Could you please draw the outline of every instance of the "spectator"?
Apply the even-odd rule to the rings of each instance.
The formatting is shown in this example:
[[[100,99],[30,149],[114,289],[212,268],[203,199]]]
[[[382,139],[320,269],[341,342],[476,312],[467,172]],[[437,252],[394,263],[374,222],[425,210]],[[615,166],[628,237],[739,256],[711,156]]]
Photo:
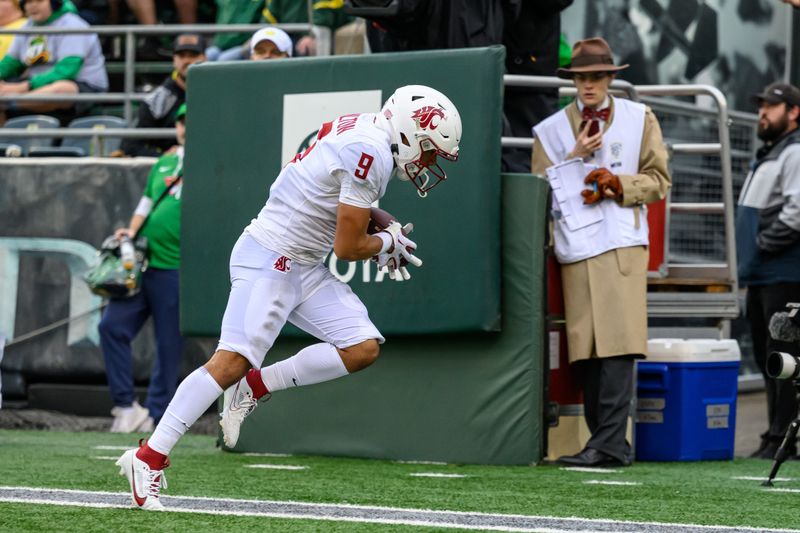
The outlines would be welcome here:
[[[746,313],[751,329],[755,359],[764,377],[767,394],[767,431],[761,435],[761,445],[750,457],[773,459],[789,426],[797,414],[796,388],[793,380],[777,380],[769,377],[765,372],[767,355],[773,351],[796,352],[796,346],[772,339],[767,330],[772,314],[784,310],[786,302],[800,302],[800,128],[800,88],[780,82],[770,85],[753,97],[759,108],[758,137],[765,143],[756,153],[756,158],[741,190],[736,220],[736,231],[739,284],[747,288]],[[789,449],[790,457],[797,454],[796,442],[791,442]]]
[[[506,73],[517,75],[550,76],[559,65],[560,28],[560,15],[574,0],[541,0],[534,2],[506,2],[499,0],[453,0],[446,2],[432,2],[425,0],[399,0],[395,14],[380,14],[373,2],[352,0],[356,9],[365,9],[364,16],[373,22],[367,27],[367,36],[372,52],[378,52],[460,48],[503,44],[506,48]],[[503,137],[530,137],[532,127],[557,110],[557,89],[526,87],[506,87],[503,101],[504,113]],[[528,173],[530,169],[530,150],[518,148],[503,148],[502,167],[504,171]]]
[[[0,0],[0,28],[5,29],[15,29],[20,27],[25,24],[26,20],[20,7],[18,0]],[[0,59],[2,59],[6,54],[15,36],[12,34],[0,34]]]
[[[576,466],[631,465],[631,448],[625,437],[633,385],[634,359],[645,357],[647,346],[646,272],[648,261],[648,225],[644,205],[664,198],[672,182],[667,169],[667,154],[658,122],[651,110],[643,105],[608,95],[608,89],[617,72],[628,65],[614,66],[611,49],[603,39],[593,38],[577,42],[573,48],[570,68],[556,70],[560,77],[574,80],[578,93],[576,101],[534,127],[535,136],[532,171],[545,176],[547,167],[577,158],[598,168],[587,174],[583,182],[594,189],[582,190],[583,203],[594,206],[601,219],[580,227],[567,222],[561,202],[570,202],[563,198],[553,202],[555,254],[561,266],[569,359],[583,379],[584,411],[591,438],[579,454],[559,458],[560,463]]]
[[[267,0],[262,12],[263,21],[274,25],[286,23],[308,23],[308,8],[306,3],[289,0]],[[334,30],[351,21],[352,17],[347,16],[341,10],[342,2],[315,2],[313,8],[314,24],[327,27]],[[210,47],[209,52],[214,55],[212,60],[227,61],[249,59],[251,47],[250,41],[240,42],[227,50],[221,47]],[[305,56],[317,55],[316,42],[313,35],[307,34],[300,38],[294,46],[298,56]],[[247,11],[241,10],[236,14],[245,17],[254,6],[249,6]],[[237,43],[232,37],[228,42]],[[222,23],[218,16],[218,24]]]
[[[294,0],[266,0],[262,14],[264,21],[270,24],[299,23],[309,23],[307,3]],[[328,27],[333,31],[354,19],[342,12],[343,2],[339,1],[331,2],[313,2],[313,25]],[[298,56],[312,56],[317,54],[317,45],[313,35],[308,34],[301,37],[294,46]]]
[[[151,92],[139,107],[137,124],[138,128],[162,128],[171,127],[175,120],[175,112],[185,101],[187,74],[190,66],[204,61],[206,57],[204,53],[205,47],[201,36],[197,34],[181,34],[176,37],[173,47],[173,72],[163,83]],[[132,156],[159,156],[174,144],[168,139],[126,139],[121,146],[121,150],[124,154]]]
[[[46,95],[57,94],[99,93],[108,90],[108,79],[98,35],[90,34],[56,34],[40,35],[32,34],[20,35],[15,38],[7,54],[0,63],[0,95],[28,94]],[[89,28],[85,21],[75,14],[76,9],[70,0],[28,0],[22,5],[29,19],[22,27]],[[0,111],[0,126],[8,116],[68,109],[76,111],[74,102],[12,102],[5,105],[5,111]],[[21,77],[22,81],[7,81]]]
[[[115,407],[112,411],[115,417],[111,427],[112,432],[152,431],[154,424],[162,417],[176,389],[183,342],[179,329],[180,220],[182,182],[183,148],[186,132],[185,125],[186,105],[182,104],[176,114],[175,126],[178,147],[162,156],[152,168],[142,197],[127,228],[120,228],[115,232],[118,237],[135,235],[139,230],[148,240],[149,265],[142,276],[142,290],[130,298],[112,299],[104,313],[99,328],[109,387]],[[144,408],[135,401],[131,343],[149,316],[152,316],[156,339],[156,356]],[[169,191],[162,197],[171,184]]]
[[[250,40],[250,59],[255,60],[263,60],[287,58],[292,56],[292,42],[290,37],[284,31],[277,28],[267,27],[257,31]]]
[[[263,0],[223,0],[218,2],[218,9],[216,19],[216,25],[231,24],[246,24],[257,23],[264,4]],[[241,49],[248,42],[249,33],[220,33],[215,35],[212,44],[205,52],[210,61],[240,59]],[[222,56],[222,52],[227,52],[227,56]]]
[[[268,59],[279,59],[293,56],[293,44],[291,38],[287,33],[280,29],[270,26],[259,30],[240,47],[224,51],[217,56],[219,61],[233,61],[243,59],[255,59],[259,60]]]
[[[128,7],[133,13],[139,23],[143,25],[155,25],[158,23],[155,0],[127,0]],[[178,23],[185,24],[193,24],[197,22],[197,0],[174,0],[174,4],[177,12]]]
[[[504,22],[503,43],[506,47],[506,73],[515,75],[550,76],[559,67],[560,31],[560,13],[571,4],[573,0],[541,0],[536,2],[521,2],[518,14],[509,7]],[[504,113],[509,127],[506,135],[514,137],[529,137],[534,126],[557,110],[558,90],[527,87],[506,87],[503,101]],[[526,173],[530,172],[530,154],[527,150],[516,148],[504,148],[503,153],[503,166],[505,171]]]

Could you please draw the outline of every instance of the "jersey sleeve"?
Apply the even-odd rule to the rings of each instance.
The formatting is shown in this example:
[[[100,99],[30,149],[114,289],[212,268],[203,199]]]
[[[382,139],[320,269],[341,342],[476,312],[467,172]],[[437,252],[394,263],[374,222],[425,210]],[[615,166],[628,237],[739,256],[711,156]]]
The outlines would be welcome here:
[[[344,146],[340,151],[336,170],[341,172],[341,188],[339,202],[357,207],[368,208],[382,196],[386,183],[390,177],[391,167],[387,167],[384,154],[376,147],[370,144],[356,142]]]

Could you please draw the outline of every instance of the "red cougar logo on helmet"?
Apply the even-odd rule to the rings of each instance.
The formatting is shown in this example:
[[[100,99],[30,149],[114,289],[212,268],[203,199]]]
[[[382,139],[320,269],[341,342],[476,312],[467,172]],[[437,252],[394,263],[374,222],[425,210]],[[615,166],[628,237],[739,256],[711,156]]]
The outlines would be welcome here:
[[[435,124],[431,123],[435,117],[442,119],[445,117],[444,112],[439,108],[432,106],[425,106],[415,111],[411,118],[419,120],[420,127],[423,129],[430,127],[431,130],[435,130],[438,126],[438,122]]]

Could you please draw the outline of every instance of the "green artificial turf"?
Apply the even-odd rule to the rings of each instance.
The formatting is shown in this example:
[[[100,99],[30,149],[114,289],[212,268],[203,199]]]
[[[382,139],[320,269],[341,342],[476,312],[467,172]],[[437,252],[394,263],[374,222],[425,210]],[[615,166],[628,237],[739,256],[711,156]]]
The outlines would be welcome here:
[[[758,481],[732,479],[738,476],[766,476],[772,463],[762,460],[740,459],[733,461],[689,463],[642,463],[611,473],[565,471],[556,466],[498,466],[409,464],[386,461],[302,456],[286,457],[255,457],[219,451],[213,438],[187,435],[172,452],[172,466],[165,472],[170,484],[164,495],[357,504],[407,508],[714,525],[785,528],[797,528],[798,493],[781,493],[763,489]],[[99,460],[92,457],[121,455],[121,451],[92,449],[99,445],[135,445],[135,437],[115,434],[0,430],[0,485],[125,492],[128,485],[111,460]],[[70,529],[84,531],[147,530],[151,513],[114,509],[89,509],[8,503],[0,505],[2,531],[42,529],[54,521],[69,521]],[[252,525],[277,530],[316,530],[351,531],[389,531],[391,526],[297,520],[168,513],[159,517],[160,530],[207,530]],[[778,488],[800,489],[800,462],[790,461],[784,464],[778,477],[793,479],[775,484]],[[306,470],[292,471],[245,468],[247,464],[306,465]],[[409,476],[420,471],[467,475],[463,478],[426,478]],[[641,483],[635,486],[585,484],[589,479]]]

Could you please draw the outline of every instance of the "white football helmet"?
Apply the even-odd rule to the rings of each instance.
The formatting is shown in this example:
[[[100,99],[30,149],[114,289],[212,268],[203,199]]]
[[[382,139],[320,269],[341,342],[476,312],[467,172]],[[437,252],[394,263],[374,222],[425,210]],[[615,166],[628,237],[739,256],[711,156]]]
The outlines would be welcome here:
[[[391,147],[397,168],[397,177],[402,180],[410,180],[416,187],[420,196],[425,197],[430,190],[446,178],[446,174],[436,161],[438,156],[450,161],[457,161],[462,128],[460,116],[455,106],[444,94],[427,86],[410,85],[399,88],[385,103],[381,111],[381,116],[387,121],[392,143]],[[432,184],[430,174],[437,179]]]

